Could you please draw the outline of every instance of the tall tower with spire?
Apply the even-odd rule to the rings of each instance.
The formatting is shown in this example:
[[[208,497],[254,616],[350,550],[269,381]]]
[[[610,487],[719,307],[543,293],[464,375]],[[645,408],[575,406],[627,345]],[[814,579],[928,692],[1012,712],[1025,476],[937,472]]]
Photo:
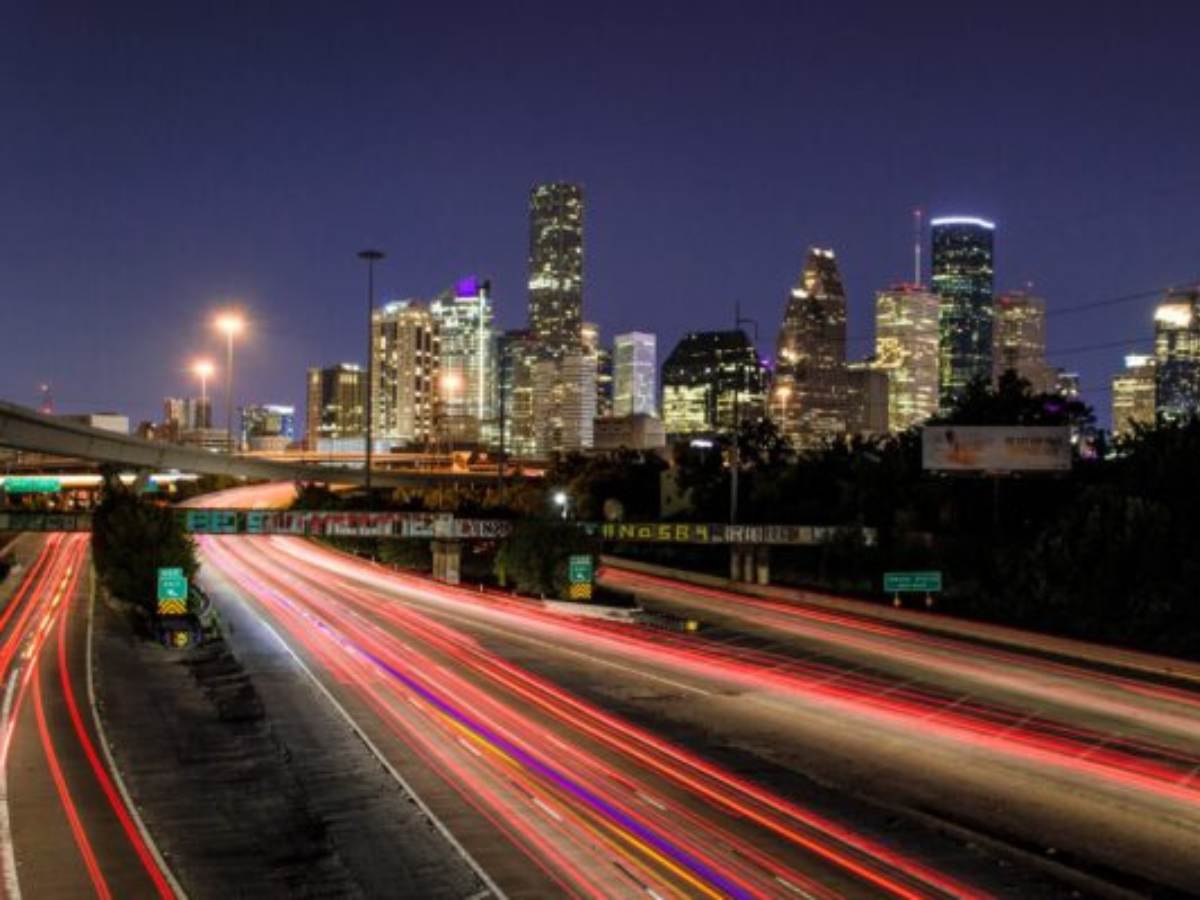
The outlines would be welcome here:
[[[781,431],[798,447],[812,447],[844,433],[847,425],[846,342],[847,304],[842,279],[832,250],[812,247],[808,252],[805,266],[788,299],[777,343],[775,377],[771,393],[770,412]]]

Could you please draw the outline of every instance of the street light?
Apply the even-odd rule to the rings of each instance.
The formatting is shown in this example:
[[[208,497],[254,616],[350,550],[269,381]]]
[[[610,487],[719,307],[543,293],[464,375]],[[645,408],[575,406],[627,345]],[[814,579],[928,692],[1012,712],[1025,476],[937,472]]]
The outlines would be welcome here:
[[[208,409],[207,386],[207,380],[215,373],[215,368],[212,362],[206,359],[200,359],[195,362],[192,369],[194,374],[199,377],[201,385],[201,403],[200,407],[202,416]],[[211,413],[209,413],[207,423],[199,427],[211,428]]]
[[[371,489],[373,428],[373,372],[374,344],[373,325],[374,295],[373,276],[375,263],[383,259],[385,255],[382,251],[371,249],[364,249],[357,254],[358,258],[367,262],[367,329],[368,343],[367,352],[365,436],[365,489],[369,493]]]
[[[563,490],[559,490],[554,493],[553,498],[554,503],[561,508],[561,515],[562,519],[566,520],[568,515],[569,497],[567,493]]]
[[[228,452],[233,453],[233,375],[234,371],[233,360],[233,351],[234,337],[242,332],[245,326],[244,318],[237,311],[227,311],[218,315],[215,323],[217,330],[224,334],[226,338],[226,426]]]

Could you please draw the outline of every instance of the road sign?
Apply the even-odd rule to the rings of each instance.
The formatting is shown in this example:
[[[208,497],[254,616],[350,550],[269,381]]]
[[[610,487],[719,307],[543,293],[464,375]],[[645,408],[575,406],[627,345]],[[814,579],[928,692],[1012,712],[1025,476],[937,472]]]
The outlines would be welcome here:
[[[157,591],[158,611],[159,615],[182,615],[187,613],[188,582],[181,568],[173,567],[160,567],[157,573]]]
[[[915,571],[911,572],[888,572],[883,575],[883,586],[884,592],[889,594],[908,593],[925,593],[940,592],[942,588],[942,573],[938,571]]]
[[[33,476],[9,476],[4,478],[3,485],[5,492],[14,494],[21,493],[56,493],[62,489],[61,479],[57,477]]]
[[[594,557],[589,554],[579,554],[568,557],[568,578],[569,584],[568,595],[570,599],[583,600],[591,600],[593,591],[594,567]]]

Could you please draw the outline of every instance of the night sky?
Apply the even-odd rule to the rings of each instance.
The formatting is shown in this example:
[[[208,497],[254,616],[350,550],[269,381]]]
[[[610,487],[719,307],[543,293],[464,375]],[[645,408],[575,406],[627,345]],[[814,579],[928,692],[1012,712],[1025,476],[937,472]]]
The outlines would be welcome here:
[[[0,397],[34,406],[39,382],[51,381],[59,411],[119,410],[137,419],[159,416],[162,396],[196,390],[186,369],[199,353],[222,359],[208,320],[223,301],[239,300],[253,321],[238,354],[239,400],[303,404],[306,366],[363,358],[365,277],[354,251],[373,244],[390,254],[378,273],[381,299],[431,295],[468,272],[491,277],[502,326],[524,324],[528,189],[539,180],[579,180],[586,189],[585,318],[599,322],[604,336],[635,328],[659,333],[660,361],[685,330],[730,327],[735,300],[761,323],[760,346],[769,355],[787,295],[811,243],[835,248],[850,295],[850,357],[869,353],[874,290],[911,275],[911,209],[983,215],[997,221],[997,288],[1033,285],[1049,301],[1051,362],[1081,372],[1087,397],[1108,422],[1108,378],[1126,350],[1148,347],[1153,298],[1054,316],[1059,309],[1200,279],[1200,4],[996,3],[761,4],[571,3],[192,4],[50,1],[6,4],[0,35],[0,312],[4,337]]]

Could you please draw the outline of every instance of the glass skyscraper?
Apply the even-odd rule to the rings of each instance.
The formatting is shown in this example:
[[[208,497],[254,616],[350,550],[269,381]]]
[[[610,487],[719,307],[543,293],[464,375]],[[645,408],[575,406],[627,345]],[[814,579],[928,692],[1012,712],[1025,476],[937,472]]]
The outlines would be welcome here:
[[[943,408],[949,408],[966,385],[978,377],[989,381],[993,376],[994,276],[993,240],[995,227],[992,222],[972,217],[944,217],[932,219],[932,289],[941,299],[939,332],[940,378],[940,401]]]
[[[877,293],[875,325],[876,330],[875,367],[888,374],[888,429],[896,432],[922,424],[937,411],[939,392],[939,320],[940,298],[920,286],[901,284]]]
[[[491,445],[497,440],[494,403],[496,392],[495,336],[493,329],[493,307],[490,295],[490,282],[473,277],[462,278],[452,289],[446,291],[430,304],[430,313],[436,326],[438,342],[438,382],[437,391],[439,437],[457,445]]]
[[[529,300],[530,329],[539,346],[540,355],[557,360],[580,350],[582,335],[583,243],[583,193],[581,185],[566,183],[548,183],[534,186],[530,197]]]
[[[656,388],[656,336],[649,333],[632,332],[615,336],[614,342],[614,387],[613,416],[625,416],[640,414],[657,415]]]
[[[743,330],[709,332],[692,332],[682,338],[665,361],[662,371],[663,397],[663,421],[668,434],[680,435],[731,431],[736,420],[755,421],[763,417],[766,385],[766,376],[753,346]]]
[[[846,432],[847,426],[846,331],[846,295],[833,250],[812,247],[809,251],[804,269],[796,286],[791,290],[778,337],[775,376],[771,394],[770,414],[782,433],[798,447],[809,447]]]

